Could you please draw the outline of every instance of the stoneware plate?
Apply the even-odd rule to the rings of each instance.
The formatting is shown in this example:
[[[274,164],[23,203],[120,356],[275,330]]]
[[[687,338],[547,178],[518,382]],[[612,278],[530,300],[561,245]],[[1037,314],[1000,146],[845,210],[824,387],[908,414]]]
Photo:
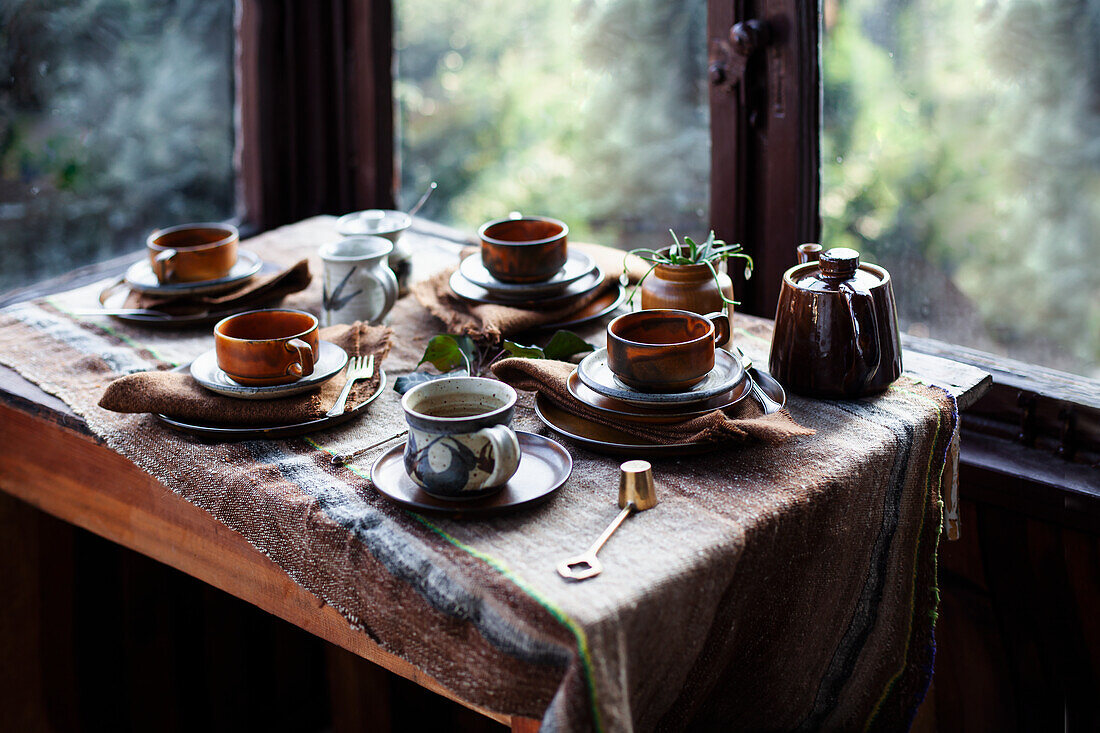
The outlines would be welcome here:
[[[617,429],[579,417],[557,407],[542,394],[536,394],[535,411],[539,419],[556,433],[571,439],[596,452],[627,456],[648,457],[666,455],[688,455],[707,452],[720,447],[721,443],[702,443],[658,444]]]
[[[160,414],[155,414],[156,418],[173,429],[220,441],[231,441],[257,439],[272,439],[294,437],[337,426],[362,414],[369,405],[385,390],[387,379],[385,371],[379,368],[379,385],[375,392],[359,404],[349,407],[342,415],[335,417],[324,417],[290,424],[256,427],[237,427],[190,423]],[[186,366],[178,367],[175,371],[187,370]]]
[[[571,283],[558,293],[544,296],[533,296],[525,295],[521,298],[508,297],[490,291],[467,280],[458,269],[450,279],[450,287],[455,294],[462,298],[473,302],[489,304],[504,305],[520,308],[533,307],[552,309],[566,305],[572,300],[582,296],[599,287],[603,280],[603,271],[596,267],[586,275]]]
[[[606,349],[602,348],[590,354],[581,361],[577,372],[582,383],[599,394],[636,405],[692,405],[728,392],[739,382],[743,380],[744,372],[740,361],[724,349],[715,349],[715,366],[701,382],[685,392],[665,393],[644,392],[631,388],[618,380],[608,365]]]
[[[583,385],[575,371],[568,379],[567,387],[570,394],[590,407],[620,417],[625,421],[652,424],[662,424],[682,421],[705,415],[717,409],[726,409],[738,403],[751,394],[751,386],[747,377],[742,379],[729,391],[705,401],[687,406],[639,406],[602,395]]]
[[[319,354],[312,374],[288,384],[265,386],[246,386],[236,382],[218,367],[215,350],[211,349],[194,360],[190,366],[190,374],[200,385],[209,390],[222,395],[242,399],[271,399],[285,397],[314,389],[336,376],[344,367],[348,360],[348,355],[339,345],[325,341],[319,341]]]
[[[569,250],[567,262],[559,272],[546,281],[522,284],[518,283],[506,283],[495,279],[483,265],[480,253],[464,258],[458,270],[468,281],[489,291],[508,297],[530,298],[535,295],[556,293],[595,270],[595,263],[589,255],[579,250]]]
[[[142,259],[130,266],[124,277],[125,281],[133,290],[156,295],[204,294],[228,289],[255,275],[264,265],[259,256],[250,251],[241,249],[238,252],[238,260],[226,277],[204,281],[160,284],[153,272],[151,264],[147,257]]]
[[[403,456],[405,445],[401,443],[381,455],[375,462],[371,470],[371,481],[380,493],[401,506],[416,511],[442,513],[454,517],[476,517],[508,512],[544,501],[568,479],[572,469],[572,459],[564,447],[550,438],[523,431],[516,431],[522,453],[522,457],[516,473],[501,491],[487,497],[466,500],[450,501],[431,496],[411,480],[405,471]]]
[[[566,320],[556,323],[540,326],[538,330],[549,330],[567,328],[608,316],[616,312],[627,298],[627,288],[620,284],[616,288],[608,290],[606,294],[602,295],[594,300],[582,309],[570,314]]]
[[[615,455],[644,457],[667,455],[688,455],[708,452],[729,444],[717,443],[707,443],[697,444],[687,443],[668,445],[656,443],[572,414],[560,409],[542,394],[536,394],[535,411],[539,419],[553,431],[578,443],[595,452]],[[761,387],[774,400],[783,404],[785,397],[782,389],[770,376],[760,380]]]

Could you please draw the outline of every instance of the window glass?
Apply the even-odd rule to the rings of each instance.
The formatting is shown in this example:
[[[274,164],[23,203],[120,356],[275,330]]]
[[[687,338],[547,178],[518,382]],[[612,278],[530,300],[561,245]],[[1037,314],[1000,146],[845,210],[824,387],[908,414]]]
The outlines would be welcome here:
[[[233,0],[78,0],[9,0],[0,4],[0,103],[0,291],[139,248],[150,229],[191,221],[226,219],[234,214],[233,135]]]
[[[877,0],[825,0],[823,53],[824,105],[822,210],[825,246],[850,245],[891,270],[904,330],[1090,376],[1100,376],[1100,111],[1100,3],[1071,0],[924,0],[884,3]]]
[[[394,90],[399,113],[402,203],[410,206],[433,178],[440,186],[424,213],[433,218],[473,232],[483,222],[517,211],[561,218],[571,227],[571,237],[630,247],[669,243],[668,228],[690,236],[705,236],[709,218],[709,123],[704,0],[670,3],[659,0],[524,0],[400,0],[395,4],[398,71]]]

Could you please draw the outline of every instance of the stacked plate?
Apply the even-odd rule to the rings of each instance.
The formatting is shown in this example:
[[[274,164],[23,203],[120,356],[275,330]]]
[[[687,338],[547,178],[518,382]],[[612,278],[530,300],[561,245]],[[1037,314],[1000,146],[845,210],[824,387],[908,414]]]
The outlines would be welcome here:
[[[567,262],[556,274],[547,280],[533,283],[507,283],[494,278],[485,267],[479,253],[466,257],[450,279],[450,288],[456,296],[472,303],[501,305],[524,309],[536,308],[549,310],[566,309],[570,304],[590,295],[604,284],[604,273],[587,253],[574,248],[569,250]],[[554,324],[560,326],[569,325],[605,315],[616,309],[626,296],[625,288],[619,286],[586,305],[583,311],[572,315],[568,323]]]
[[[751,384],[739,360],[724,349],[715,349],[715,366],[702,382],[685,392],[661,393],[638,391],[621,382],[608,367],[606,349],[599,349],[586,357],[570,377],[567,386],[571,395],[592,409],[623,425],[658,425],[680,422],[705,415],[717,409],[731,408],[751,393]],[[548,427],[595,450],[618,454],[689,453],[709,449],[713,444],[661,444],[560,409],[540,393],[536,399],[536,413]]]

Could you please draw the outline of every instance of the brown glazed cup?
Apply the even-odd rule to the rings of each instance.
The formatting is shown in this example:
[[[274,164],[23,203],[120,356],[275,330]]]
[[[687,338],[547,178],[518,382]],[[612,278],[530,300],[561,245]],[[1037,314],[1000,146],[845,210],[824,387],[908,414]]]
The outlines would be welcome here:
[[[725,313],[717,312],[702,316],[686,311],[666,309],[654,309],[634,312],[615,318],[607,327],[608,366],[618,379],[634,389],[651,392],[684,392],[703,380],[715,365],[715,347],[725,345],[730,339],[729,321]]]
[[[545,217],[519,217],[492,221],[485,224],[479,230],[482,260],[485,267],[495,279],[508,283],[528,283],[545,281],[554,276],[566,263],[568,227],[563,221]]]
[[[237,261],[239,236],[238,230],[232,225],[216,223],[197,223],[180,225],[153,231],[146,240],[153,271],[160,283],[198,282],[219,279],[227,276]]]
[[[290,383],[312,374],[319,347],[317,317],[305,312],[285,309],[269,309],[252,311],[230,316],[218,322],[214,328],[216,357],[218,365],[228,376],[238,383],[251,386],[270,386]]]

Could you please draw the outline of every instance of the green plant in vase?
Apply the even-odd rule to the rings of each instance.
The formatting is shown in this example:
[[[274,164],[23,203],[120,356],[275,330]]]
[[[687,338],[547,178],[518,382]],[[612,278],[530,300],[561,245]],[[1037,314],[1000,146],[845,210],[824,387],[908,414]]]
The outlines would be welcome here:
[[[705,241],[697,243],[689,237],[684,237],[682,242],[671,229],[673,243],[669,248],[661,250],[641,248],[630,251],[627,256],[634,255],[651,264],[630,295],[631,303],[637,291],[641,290],[641,305],[642,309],[669,308],[690,311],[704,315],[727,308],[730,317],[737,302],[733,299],[732,280],[717,268],[717,263],[732,259],[744,259],[746,280],[751,277],[753,266],[752,257],[743,252],[740,244],[729,244],[716,238],[712,230]]]

